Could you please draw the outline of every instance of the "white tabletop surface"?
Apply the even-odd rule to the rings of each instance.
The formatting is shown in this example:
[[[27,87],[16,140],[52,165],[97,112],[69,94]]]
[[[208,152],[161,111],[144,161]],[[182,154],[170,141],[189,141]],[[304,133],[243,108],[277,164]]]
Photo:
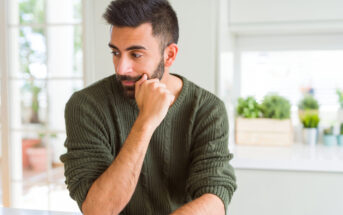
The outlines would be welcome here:
[[[234,157],[231,163],[236,169],[252,169],[275,170],[313,171],[336,172],[343,173],[343,146],[327,146],[320,144],[312,146],[299,143],[291,146],[253,146],[235,145],[233,148]]]
[[[48,211],[34,210],[20,209],[6,208],[2,208],[1,206],[0,211],[0,215],[81,215],[81,213],[61,212]]]

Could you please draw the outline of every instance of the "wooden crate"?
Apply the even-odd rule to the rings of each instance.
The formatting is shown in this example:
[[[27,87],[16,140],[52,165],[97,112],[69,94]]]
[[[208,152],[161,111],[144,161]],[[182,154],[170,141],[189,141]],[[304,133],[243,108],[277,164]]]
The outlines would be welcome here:
[[[255,119],[237,118],[236,123],[235,136],[236,144],[249,145],[276,145],[281,146],[294,144],[293,135],[293,128],[292,123],[290,119],[286,120],[268,119],[261,118],[259,119]]]

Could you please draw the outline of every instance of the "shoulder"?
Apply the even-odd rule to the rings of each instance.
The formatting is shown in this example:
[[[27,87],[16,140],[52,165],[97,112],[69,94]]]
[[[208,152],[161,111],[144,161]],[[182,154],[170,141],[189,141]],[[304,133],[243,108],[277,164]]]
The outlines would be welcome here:
[[[115,81],[115,75],[111,75],[96,82],[82,89],[73,93],[68,102],[67,105],[76,104],[84,105],[89,104],[93,104],[99,106],[104,105],[105,103],[110,101],[110,98],[113,98],[114,87]]]
[[[205,111],[205,112],[211,110],[220,108],[221,109],[225,110],[225,105],[223,101],[218,97],[214,94],[183,77],[181,76],[184,83],[184,84],[188,85],[187,88],[187,100],[192,102],[192,106],[193,104],[200,112]]]
[[[206,142],[216,139],[221,138],[225,138],[228,133],[229,127],[228,121],[228,117],[225,104],[221,99],[214,94],[203,88],[197,85],[192,82],[188,81],[189,88],[188,90],[190,95],[188,100],[192,101],[190,104],[193,111],[193,125],[192,138],[194,138],[195,142]]]

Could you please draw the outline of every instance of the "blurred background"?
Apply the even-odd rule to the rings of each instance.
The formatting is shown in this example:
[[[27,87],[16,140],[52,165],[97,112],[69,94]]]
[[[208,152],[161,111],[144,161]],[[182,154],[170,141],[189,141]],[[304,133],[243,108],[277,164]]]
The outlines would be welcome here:
[[[221,98],[226,104],[229,117],[230,131],[229,147],[234,156],[231,163],[236,169],[238,188],[229,206],[229,214],[237,215],[260,214],[343,214],[343,12],[343,2],[339,0],[186,0],[170,0],[179,17],[180,31],[179,54],[170,72],[180,74]],[[1,93],[0,136],[1,172],[0,203],[6,207],[45,210],[79,212],[77,204],[71,199],[64,183],[63,166],[58,157],[66,151],[63,145],[65,140],[64,107],[72,93],[114,73],[110,50],[107,45],[110,37],[110,28],[101,17],[110,0],[0,0],[0,85]]]

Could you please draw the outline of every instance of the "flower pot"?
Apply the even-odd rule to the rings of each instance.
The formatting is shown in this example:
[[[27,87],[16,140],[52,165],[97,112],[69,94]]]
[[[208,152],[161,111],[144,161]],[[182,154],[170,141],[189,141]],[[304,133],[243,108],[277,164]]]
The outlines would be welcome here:
[[[317,144],[317,140],[318,140],[317,136],[318,132],[317,133],[317,128],[304,128],[303,131],[303,140],[305,144],[314,146],[315,145]]]
[[[29,148],[27,151],[31,168],[36,172],[40,172],[48,170],[47,169],[47,148],[37,147],[35,148]]]
[[[27,152],[28,149],[40,143],[41,140],[39,139],[23,139],[22,142],[22,164],[24,169],[25,169],[29,168],[30,164],[29,162],[29,158]]]
[[[343,134],[337,136],[337,141],[338,145],[343,146]]]
[[[256,119],[248,119],[240,117],[236,119],[235,140],[236,144],[244,145],[277,146],[289,146],[294,143],[293,132],[293,128],[292,123],[290,119],[283,120],[273,119],[260,118]]]
[[[329,146],[333,146],[337,144],[337,139],[335,135],[325,135],[323,136],[324,144],[324,145]]]

